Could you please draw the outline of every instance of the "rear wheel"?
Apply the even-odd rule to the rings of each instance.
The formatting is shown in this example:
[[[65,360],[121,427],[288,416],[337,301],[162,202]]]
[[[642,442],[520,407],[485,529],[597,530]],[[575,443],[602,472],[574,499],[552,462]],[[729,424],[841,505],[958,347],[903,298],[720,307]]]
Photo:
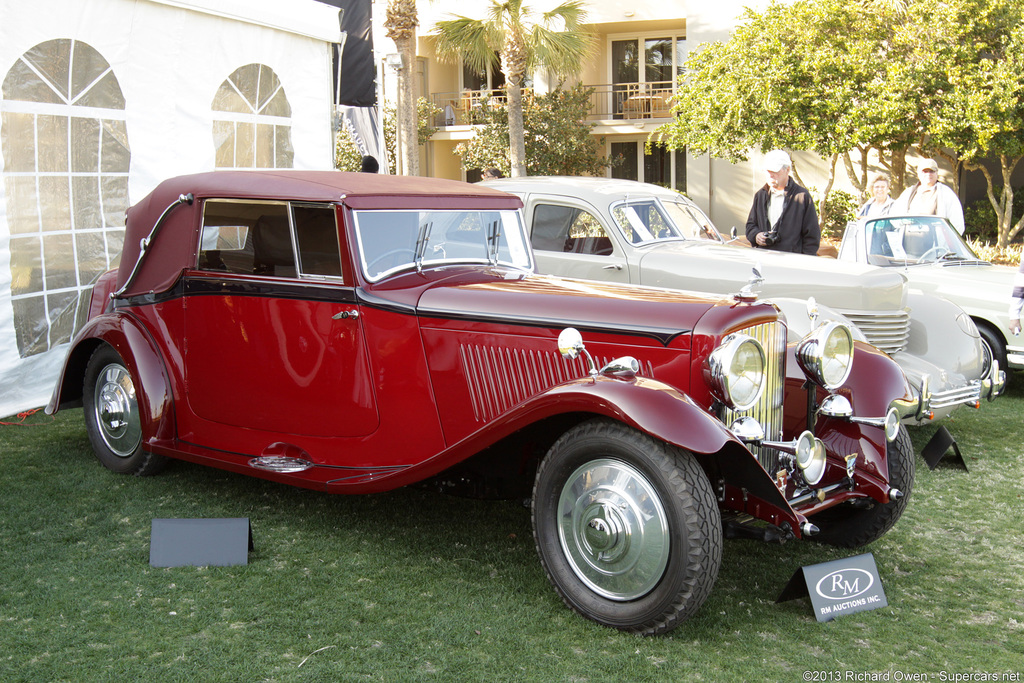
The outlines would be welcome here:
[[[846,505],[841,505],[809,518],[822,530],[811,539],[839,547],[856,548],[871,543],[885,534],[901,516],[909,501],[913,485],[915,469],[915,459],[912,442],[906,427],[901,425],[896,439],[887,445],[887,456],[890,486],[899,490],[905,495],[901,498],[884,504],[875,502],[868,507],[862,508]]]
[[[722,536],[720,516],[710,482],[692,455],[621,424],[604,420],[595,420],[578,425],[564,434],[553,446],[538,469],[533,496],[533,519],[535,540],[546,574],[567,605],[582,615],[607,626],[647,635],[668,631],[694,613],[706,599],[716,579],[721,562]]]
[[[84,415],[88,434],[95,454],[102,464],[112,471],[140,476],[154,474],[162,470],[166,463],[166,458],[142,450],[142,432],[141,419],[134,381],[121,356],[111,346],[103,345],[94,352],[87,365],[83,390]]]

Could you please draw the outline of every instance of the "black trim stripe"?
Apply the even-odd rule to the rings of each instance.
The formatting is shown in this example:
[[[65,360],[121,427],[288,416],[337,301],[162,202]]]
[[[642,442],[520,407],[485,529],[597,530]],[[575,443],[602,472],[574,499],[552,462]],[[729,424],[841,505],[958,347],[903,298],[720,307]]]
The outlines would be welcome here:
[[[187,296],[223,296],[274,297],[283,299],[358,304],[372,309],[413,316],[467,322],[480,322],[521,327],[538,327],[552,329],[572,327],[587,333],[642,337],[652,339],[666,347],[678,337],[692,333],[690,329],[655,327],[642,327],[580,319],[557,319],[541,316],[519,315],[511,317],[494,314],[443,309],[427,309],[389,300],[362,290],[333,283],[231,278],[205,276],[183,276],[170,289],[160,293],[135,296],[117,301],[117,307],[152,305]]]

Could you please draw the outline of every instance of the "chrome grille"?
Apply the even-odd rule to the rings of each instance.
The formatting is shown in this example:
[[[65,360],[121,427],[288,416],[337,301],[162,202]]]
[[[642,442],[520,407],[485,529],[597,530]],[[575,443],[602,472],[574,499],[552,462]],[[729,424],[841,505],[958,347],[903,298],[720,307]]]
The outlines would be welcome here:
[[[782,433],[786,348],[786,328],[780,321],[759,325],[736,331],[751,336],[763,346],[766,356],[766,383],[764,392],[756,405],[746,411],[736,411],[725,408],[721,411],[720,419],[728,426],[741,416],[750,416],[757,420],[764,429],[766,440],[781,440]],[[766,470],[773,475],[779,466],[777,450],[755,447],[751,449]]]
[[[889,354],[893,354],[905,348],[909,339],[910,329],[910,316],[907,310],[887,312],[867,311],[856,311],[837,309],[853,323],[863,333],[870,343]]]

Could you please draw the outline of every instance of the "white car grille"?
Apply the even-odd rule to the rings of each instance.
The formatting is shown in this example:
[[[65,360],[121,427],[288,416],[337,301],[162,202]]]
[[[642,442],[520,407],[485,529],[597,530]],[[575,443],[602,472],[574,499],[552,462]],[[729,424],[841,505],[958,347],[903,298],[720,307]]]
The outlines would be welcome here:
[[[860,330],[871,344],[891,355],[905,348],[909,339],[910,329],[910,318],[909,311],[905,310],[890,312],[864,311],[856,311],[837,309],[845,316]]]

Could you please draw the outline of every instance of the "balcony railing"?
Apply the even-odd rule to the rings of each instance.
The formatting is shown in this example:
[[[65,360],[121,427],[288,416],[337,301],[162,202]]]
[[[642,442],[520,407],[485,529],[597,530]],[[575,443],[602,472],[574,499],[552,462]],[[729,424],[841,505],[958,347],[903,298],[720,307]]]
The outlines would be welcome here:
[[[671,114],[670,99],[674,92],[674,83],[670,81],[659,82],[606,84],[593,86],[587,121],[618,120],[631,120],[669,118]],[[485,101],[491,106],[504,105],[506,96],[505,89],[489,90],[465,90],[460,92],[434,93],[431,100],[439,111],[435,121],[436,126],[470,125],[482,122],[482,110]],[[524,88],[524,98],[532,96],[532,91]]]

